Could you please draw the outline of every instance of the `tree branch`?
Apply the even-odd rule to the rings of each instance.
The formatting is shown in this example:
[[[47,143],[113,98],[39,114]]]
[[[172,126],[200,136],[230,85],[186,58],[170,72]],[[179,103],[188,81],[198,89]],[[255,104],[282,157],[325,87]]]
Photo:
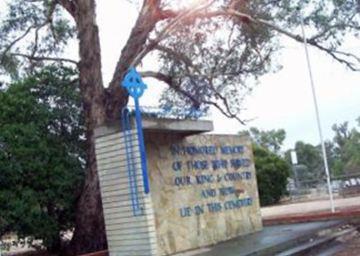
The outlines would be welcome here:
[[[338,62],[346,65],[350,69],[354,71],[360,71],[360,67],[346,59],[338,55],[341,55],[354,58],[357,62],[360,58],[356,56],[356,55],[339,51],[334,51],[333,49],[325,47],[316,42],[316,40],[320,35],[315,36],[314,39],[306,39],[301,36],[292,33],[283,29],[268,21],[263,19],[259,19],[255,18],[248,14],[237,11],[233,9],[227,9],[209,12],[205,11],[209,5],[207,6],[200,8],[194,10],[186,15],[179,14],[175,20],[171,23],[159,34],[158,38],[152,41],[153,46],[148,46],[145,50],[143,56],[139,56],[138,59],[142,58],[151,50],[158,44],[162,41],[165,36],[172,31],[179,22],[185,18],[190,16],[194,16],[194,18],[211,18],[221,16],[234,16],[240,18],[241,21],[248,23],[260,24],[269,28],[294,40],[300,43],[302,43],[306,40],[308,44],[330,55],[334,59]],[[319,34],[321,35],[323,32]],[[137,64],[136,62],[133,64]]]
[[[144,1],[144,3],[137,21],[124,48],[123,49],[120,57],[115,69],[114,74],[108,89],[109,93],[115,93],[109,91],[118,90],[118,83],[129,68],[130,67],[136,67],[149,52],[150,52],[177,26],[180,21],[187,17],[193,16],[193,14],[202,10],[210,6],[215,1],[213,0],[209,3],[205,4],[208,0],[204,1],[199,7],[192,10],[187,10],[178,12],[174,12],[169,10],[163,10],[159,9],[160,5],[158,0],[150,0],[148,1]],[[169,18],[173,18],[159,34],[156,38],[152,40],[147,44],[146,43],[149,39],[149,35],[154,29],[157,22]]]
[[[221,98],[225,106],[226,110],[225,110],[217,103],[213,101],[206,101],[206,100],[201,102],[189,92],[183,89],[179,85],[175,83],[172,77],[159,72],[150,71],[146,71],[144,72],[140,72],[141,77],[151,77],[163,82],[165,82],[170,87],[193,102],[194,106],[198,107],[202,104],[205,103],[203,104],[211,105],[218,109],[221,113],[225,115],[226,117],[234,119],[244,125],[246,121],[240,119],[237,115],[232,113],[228,104],[227,100],[223,97],[221,95]]]
[[[171,85],[173,80],[172,77],[171,77],[159,72],[149,71],[145,71],[143,72],[139,72],[140,75],[145,78],[147,77],[151,77],[163,82],[164,82],[169,85]]]
[[[179,85],[175,83],[173,77],[164,74],[159,72],[150,71],[146,71],[144,72],[140,72],[140,74],[144,77],[151,77],[163,82],[164,82],[170,87],[179,93],[191,100],[195,106],[200,106],[201,104],[191,93],[187,91],[182,89]]]
[[[2,53],[1,55],[2,55],[1,61],[2,63],[6,55],[11,49],[15,44],[27,36],[33,28],[35,28],[34,26],[30,26],[24,33],[9,44]]]
[[[148,0],[143,2],[143,4],[135,24],[131,31],[130,35],[125,45],[122,50],[115,68],[113,76],[109,86],[109,90],[118,90],[118,85],[124,75],[131,66],[131,64],[139,53],[144,50],[145,46],[150,34],[154,29],[156,25],[159,20],[159,16],[160,0]]]
[[[214,106],[216,108],[225,116],[229,118],[237,120],[240,124],[245,125],[246,123],[246,121],[239,118],[237,115],[230,112],[226,112],[218,103],[211,101],[204,101],[203,103]]]
[[[338,29],[343,30],[347,28],[358,30],[360,29],[360,27],[352,25],[351,23],[358,13],[354,13],[354,14],[346,19],[346,21],[345,23],[342,19],[342,23],[337,23],[330,25],[330,24],[335,18],[336,17],[332,17],[328,22],[329,24],[327,28],[322,31],[312,36],[309,40],[310,41],[314,40],[314,41],[324,36],[333,29]]]
[[[340,63],[344,64],[353,71],[360,71],[360,67],[356,67],[356,64],[353,63],[337,55],[338,54],[343,55],[349,57],[353,57],[358,60],[359,60],[359,58],[352,54],[340,52],[341,51],[335,51],[330,48],[325,47],[317,43],[316,40],[310,40],[299,35],[296,35],[281,28],[273,24],[268,21],[261,19],[256,19],[247,14],[239,12],[235,10],[229,9],[230,10],[226,10],[226,13],[231,15],[234,16],[242,18],[254,23],[260,24],[268,27],[281,34],[285,35],[290,38],[298,42],[302,43],[306,40],[307,43],[312,46],[328,54],[334,59]]]
[[[179,13],[172,10],[165,9],[167,10],[160,10],[159,13],[159,20],[163,20],[176,17]]]
[[[30,60],[37,61],[51,61],[62,62],[66,62],[77,65],[80,64],[76,61],[71,59],[63,58],[54,57],[38,56],[34,56],[26,54],[18,53],[10,53],[10,55],[15,56],[26,58]]]
[[[185,64],[188,69],[189,67],[195,69],[193,70],[197,72],[200,74],[201,72],[197,66],[193,64],[192,60],[185,55],[179,52],[177,52],[167,47],[158,44],[153,48],[156,50],[167,53],[167,54],[171,55],[178,60],[179,60]]]
[[[26,29],[26,31],[21,35],[9,44],[5,49],[1,55],[2,55],[1,61],[2,63],[6,55],[11,49],[14,45],[23,39],[30,33],[32,29],[35,29],[35,42],[34,47],[32,53],[32,55],[35,55],[36,52],[38,47],[38,36],[39,32],[43,27],[52,22],[52,17],[54,13],[56,5],[56,3],[55,1],[51,3],[48,14],[47,13],[46,18],[44,22],[37,26],[33,25]]]
[[[77,6],[75,1],[71,0],[54,0],[58,3],[65,8],[65,9],[75,20],[76,22],[77,18]]]
[[[157,38],[151,40],[151,42],[145,47],[140,51],[131,63],[130,66],[137,66],[146,55],[151,51],[170,33],[176,28],[181,21],[188,17],[195,16],[197,16],[195,14],[204,10],[211,6],[214,2],[215,1],[210,1],[209,3],[205,4],[193,9],[194,10],[188,10],[180,12],[177,16],[175,16],[173,20],[167,24],[163,30],[158,34]]]

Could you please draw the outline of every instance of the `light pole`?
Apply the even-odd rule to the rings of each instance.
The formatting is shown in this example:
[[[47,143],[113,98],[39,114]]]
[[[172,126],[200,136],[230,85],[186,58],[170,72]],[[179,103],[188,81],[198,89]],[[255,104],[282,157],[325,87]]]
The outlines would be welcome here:
[[[316,92],[314,82],[311,65],[310,58],[308,50],[308,46],[304,25],[304,21],[301,13],[299,12],[301,24],[302,33],[304,41],[305,54],[306,54],[307,65],[309,73],[310,81],[312,92],[315,109],[317,122],[318,129],[321,143],[322,152],[325,170],[326,174],[328,190],[330,199],[331,209],[332,213],[334,213],[335,209],[333,197],[332,188],[329,169],[328,164],[327,155],[321,126],[320,116],[318,106]]]

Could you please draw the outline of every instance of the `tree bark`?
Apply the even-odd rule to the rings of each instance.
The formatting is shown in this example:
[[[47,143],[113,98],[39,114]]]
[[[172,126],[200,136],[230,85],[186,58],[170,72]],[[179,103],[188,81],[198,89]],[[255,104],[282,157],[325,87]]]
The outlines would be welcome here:
[[[79,68],[80,70],[80,86],[86,122],[87,156],[86,176],[83,190],[78,202],[76,213],[76,223],[74,235],[67,254],[76,255],[102,250],[107,248],[102,206],[99,185],[95,152],[95,147],[94,128],[107,122],[119,118],[121,108],[127,104],[128,98],[128,94],[120,85],[121,80],[129,68],[132,61],[142,49],[145,44],[150,33],[155,27],[158,20],[159,4],[160,0],[145,0],[137,21],[125,46],[123,49],[115,70],[113,78],[108,90],[104,90],[101,71],[101,55],[98,28],[96,24],[95,0],[77,0],[77,9],[74,13],[78,31],[80,58]]]
[[[80,87],[85,117],[87,146],[86,151],[87,156],[86,163],[86,174],[85,181],[82,193],[79,199],[76,211],[76,223],[74,235],[70,247],[71,254],[77,255],[104,249],[107,246],[105,232],[104,223],[97,171],[95,152],[94,135],[94,128],[99,125],[104,123],[106,118],[105,111],[105,98],[101,70],[101,58],[98,28],[96,23],[95,4],[95,0],[78,0],[76,23],[77,21],[80,56],[80,62],[79,66],[80,72]]]

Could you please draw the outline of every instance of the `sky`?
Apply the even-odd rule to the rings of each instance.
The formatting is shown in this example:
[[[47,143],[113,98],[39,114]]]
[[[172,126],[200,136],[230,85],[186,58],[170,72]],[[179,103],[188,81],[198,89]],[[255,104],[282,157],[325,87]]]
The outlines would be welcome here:
[[[287,138],[285,142],[285,148],[289,148],[293,147],[296,141],[301,140],[314,144],[318,144],[320,142],[310,82],[303,45],[289,40],[283,40],[286,46],[279,61],[283,65],[283,69],[279,72],[267,75],[260,80],[260,84],[248,100],[247,108],[248,110],[246,114],[257,119],[248,126],[255,126],[264,130],[283,128],[287,131]],[[331,127],[334,123],[341,123],[346,121],[350,121],[351,126],[356,126],[355,119],[360,116],[360,73],[356,73],[348,70],[342,65],[335,62],[327,56],[319,52],[315,49],[310,49],[310,55],[320,114],[321,124],[325,139],[330,139],[334,136]]]
[[[214,122],[214,133],[227,133],[234,134],[253,126],[263,130],[280,129],[285,129],[287,134],[283,149],[292,148],[296,141],[300,140],[314,144],[319,144],[319,136],[305,55],[303,45],[285,38],[281,40],[284,47],[276,61],[284,67],[275,74],[268,74],[262,77],[252,95],[248,97],[245,103],[246,110],[242,112],[242,119],[254,119],[245,126],[240,124],[236,121],[228,119],[213,109],[211,117]],[[330,139],[334,136],[331,127],[334,123],[341,123],[345,121],[350,121],[350,126],[356,126],[355,119],[360,116],[360,72],[356,73],[348,70],[342,65],[333,61],[330,57],[310,47],[310,54],[318,100],[322,127],[325,139]],[[138,13],[138,6],[130,3],[130,1],[108,0],[98,1],[97,12],[97,20],[99,27],[102,52],[102,68],[105,85],[109,82],[113,74],[115,66],[121,51],[129,35]],[[142,105],[157,105],[161,90],[166,86],[153,79],[147,79],[148,89],[141,100]],[[156,58],[150,56],[144,63],[143,69],[156,69]],[[74,58],[78,56],[76,43],[72,42],[66,54]],[[347,47],[351,50],[360,49],[360,43],[356,42],[348,42]],[[4,5],[5,0],[0,0],[0,8]]]

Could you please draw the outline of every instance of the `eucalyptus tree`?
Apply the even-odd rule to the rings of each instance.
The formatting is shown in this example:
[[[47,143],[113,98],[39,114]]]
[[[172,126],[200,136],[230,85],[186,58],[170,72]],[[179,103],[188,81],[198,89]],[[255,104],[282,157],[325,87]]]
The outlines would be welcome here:
[[[284,35],[298,42],[303,42],[299,28],[301,12],[304,17],[304,22],[311,32],[307,39],[309,44],[351,70],[360,71],[360,58],[353,53],[342,50],[344,40],[356,36],[359,30],[359,17],[360,5],[358,0],[200,0],[196,1],[156,0],[147,0],[139,1],[140,10],[136,21],[118,59],[110,85],[104,85],[101,70],[101,52],[98,27],[96,21],[96,2],[101,5],[102,1],[88,0],[11,0],[7,12],[2,14],[2,20],[0,28],[0,59],[3,72],[30,72],[46,62],[58,61],[75,65],[79,68],[81,94],[85,113],[87,146],[87,174],[82,196],[79,201],[77,211],[77,223],[72,245],[76,253],[86,252],[106,247],[106,241],[100,200],[94,148],[94,127],[119,117],[119,109],[127,104],[128,96],[124,89],[119,87],[119,83],[130,66],[138,66],[151,52],[156,52],[159,59],[159,66],[152,70],[142,70],[144,76],[151,76],[168,84],[168,88],[163,97],[163,101],[175,105],[183,104],[201,109],[211,105],[219,109],[226,116],[244,122],[241,116],[242,100],[251,90],[258,77],[276,68],[276,53],[281,47],[279,38]],[[77,37],[79,48],[79,60],[65,59],[61,53],[71,37]]]

